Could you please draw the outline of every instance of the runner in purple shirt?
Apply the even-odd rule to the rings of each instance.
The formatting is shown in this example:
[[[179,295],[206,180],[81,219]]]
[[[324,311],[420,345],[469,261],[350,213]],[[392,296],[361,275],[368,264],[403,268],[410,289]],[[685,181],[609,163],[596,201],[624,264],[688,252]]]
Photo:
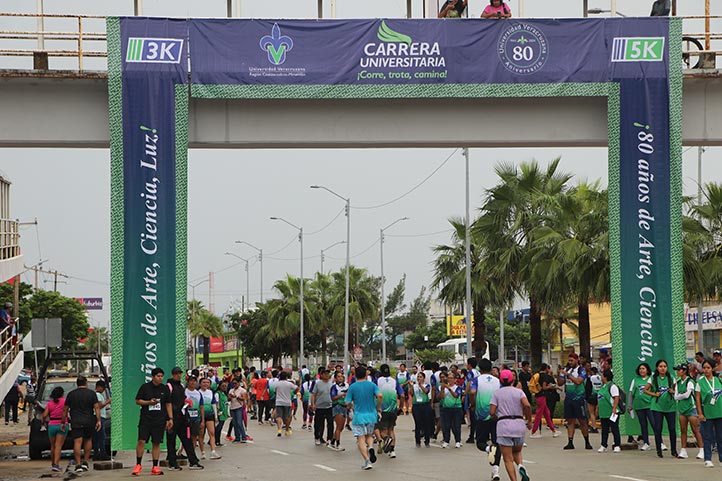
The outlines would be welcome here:
[[[500,447],[507,472],[511,481],[517,481],[515,463],[518,467],[521,481],[529,481],[529,477],[522,463],[522,451],[526,430],[532,428],[531,407],[527,398],[522,390],[514,387],[514,374],[509,370],[502,370],[499,377],[501,386],[492,396],[490,404],[490,415],[497,418],[497,443]]]

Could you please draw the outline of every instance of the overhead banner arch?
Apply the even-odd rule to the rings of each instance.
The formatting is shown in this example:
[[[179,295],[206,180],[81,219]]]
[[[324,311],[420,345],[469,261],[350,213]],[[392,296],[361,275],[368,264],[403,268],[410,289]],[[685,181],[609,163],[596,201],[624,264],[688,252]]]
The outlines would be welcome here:
[[[663,18],[508,20],[295,20],[115,18],[107,19],[111,147],[111,273],[113,384],[116,400],[112,418],[113,450],[135,447],[138,415],[134,397],[139,385],[148,380],[153,366],[166,370],[184,363],[186,344],[187,186],[188,98],[226,99],[475,98],[550,97],[549,121],[554,121],[553,97],[592,96],[608,98],[609,154],[609,203],[613,353],[619,385],[626,386],[637,364],[663,358],[675,363],[684,360],[681,211],[682,200],[681,135],[682,109],[681,19]],[[635,432],[636,421],[626,419],[627,432]]]

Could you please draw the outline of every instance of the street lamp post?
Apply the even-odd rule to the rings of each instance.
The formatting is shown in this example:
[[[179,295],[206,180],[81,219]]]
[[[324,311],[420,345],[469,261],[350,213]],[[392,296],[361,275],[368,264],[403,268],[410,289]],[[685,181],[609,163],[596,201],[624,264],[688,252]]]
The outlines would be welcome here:
[[[191,287],[192,291],[191,301],[195,301],[195,288],[205,283],[210,281],[210,277],[202,280],[194,284],[187,284]],[[196,345],[196,341],[197,340],[193,339],[192,346],[192,360],[191,364],[194,364],[196,361],[196,354],[195,349]],[[191,340],[190,331],[187,325],[186,327],[187,333],[187,344]],[[196,304],[197,303],[193,302],[193,316],[197,315],[196,314]]]
[[[381,276],[381,319],[382,341],[382,360],[385,364],[387,361],[386,336],[385,302],[385,287],[384,264],[383,250],[384,238],[384,231],[388,229],[399,222],[404,221],[409,219],[409,217],[401,217],[384,228],[380,229],[380,254]]]
[[[304,266],[303,239],[303,229],[284,219],[279,217],[270,217],[271,220],[276,220],[281,221],[298,230],[299,232],[298,238],[300,245],[300,352],[299,367],[303,365],[305,360],[304,351],[304,277],[303,264]]]
[[[260,265],[260,302],[263,303],[263,250],[245,241],[241,240],[238,240],[234,243],[240,244],[244,244],[254,249],[260,253],[258,257]]]
[[[239,259],[245,263],[246,281],[246,300],[244,304],[243,309],[245,311],[245,307],[246,305],[250,306],[250,292],[249,288],[250,284],[249,279],[249,260],[241,257],[234,253],[230,252],[226,252],[225,255],[233,256]]]
[[[465,271],[466,283],[466,298],[465,307],[466,329],[467,351],[467,356],[472,357],[472,324],[471,301],[471,258],[470,239],[471,235],[470,216],[470,184],[469,161],[469,149],[464,147],[463,152],[465,159],[466,188],[465,207],[466,212],[465,221],[465,257],[466,267]]]
[[[322,189],[343,200],[346,204],[345,208],[347,220],[346,258],[345,287],[345,302],[344,325],[344,357],[343,355],[344,364],[347,374],[350,367],[349,358],[349,308],[350,286],[350,198],[345,198],[327,187],[318,185],[313,185],[309,188],[316,189]]]
[[[325,256],[324,252],[328,250],[337,245],[346,243],[346,241],[339,241],[321,250],[321,257],[320,255],[321,261],[321,269],[320,271],[323,276],[324,273],[324,266]]]

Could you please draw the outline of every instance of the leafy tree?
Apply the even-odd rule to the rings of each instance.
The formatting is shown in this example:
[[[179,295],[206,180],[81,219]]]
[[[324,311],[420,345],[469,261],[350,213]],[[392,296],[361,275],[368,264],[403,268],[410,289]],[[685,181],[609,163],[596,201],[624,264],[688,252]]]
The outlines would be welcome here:
[[[106,353],[110,352],[110,340],[107,328],[103,327],[91,328],[92,332],[88,332],[86,341],[83,343],[86,350],[94,351],[102,353]]]
[[[454,353],[448,350],[440,349],[423,349],[421,350],[415,351],[416,362],[420,364],[427,362],[431,362],[436,361],[442,364],[450,362],[454,360]]]
[[[62,296],[59,292],[38,291],[29,298],[27,305],[31,313],[32,318],[62,318],[62,349],[68,350],[73,349],[77,346],[79,338],[83,338],[87,336],[89,327],[85,310],[81,304],[74,299]]]
[[[392,353],[396,354],[396,337],[405,333],[426,327],[428,320],[431,301],[430,295],[427,294],[425,286],[422,286],[418,295],[411,303],[407,312],[388,319],[388,324],[391,337]]]
[[[327,274],[316,273],[314,277],[309,284],[308,296],[312,298],[316,308],[316,313],[314,325],[314,331],[319,333],[320,348],[322,356],[322,365],[328,365],[328,342],[329,336],[334,328],[338,326],[334,321],[333,313],[334,307],[329,300],[333,289],[331,276]]]
[[[369,275],[366,269],[350,266],[349,275],[349,346],[365,344],[361,337],[361,328],[367,323],[374,327],[366,329],[366,336],[373,336],[378,325],[378,314],[380,303],[380,279]],[[332,293],[329,301],[333,309],[334,321],[340,325],[337,332],[343,333],[345,302],[345,268],[332,274]]]
[[[210,346],[210,337],[218,337],[223,336],[224,330],[223,322],[220,317],[216,316],[206,309],[203,306],[198,300],[192,300],[187,303],[187,311],[186,318],[188,328],[192,337],[201,337],[204,339],[203,360],[203,364],[208,364],[209,360]]]
[[[19,284],[19,308],[14,311],[12,315],[20,318],[20,333],[25,334],[30,331],[33,315],[30,307],[28,301],[33,292],[32,285],[22,282]],[[3,306],[7,302],[14,303],[14,285],[9,283],[2,283],[0,286],[0,302]]]
[[[438,320],[433,322],[429,327],[425,325],[417,328],[407,335],[405,339],[405,346],[407,350],[414,351],[434,348],[440,343],[444,342],[447,338],[446,325],[444,320]]]

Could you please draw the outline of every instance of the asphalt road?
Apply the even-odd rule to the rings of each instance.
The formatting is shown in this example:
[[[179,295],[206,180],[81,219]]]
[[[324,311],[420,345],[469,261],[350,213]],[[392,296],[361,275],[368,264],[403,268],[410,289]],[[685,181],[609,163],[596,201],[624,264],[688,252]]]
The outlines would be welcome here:
[[[229,443],[219,449],[223,459],[202,461],[206,468],[202,471],[165,472],[165,478],[184,480],[194,479],[268,481],[288,480],[297,481],[337,481],[342,477],[346,479],[413,481],[461,479],[466,480],[490,480],[490,470],[485,454],[478,451],[474,445],[465,445],[459,449],[443,449],[437,444],[429,448],[416,448],[413,441],[411,416],[400,417],[397,434],[396,460],[382,455],[371,471],[361,471],[361,460],[349,431],[343,431],[342,442],[346,452],[338,452],[314,445],[312,433],[300,430],[300,422],[294,422],[296,428],[290,437],[277,438],[275,427],[250,424],[250,432],[255,441],[244,445]],[[564,436],[554,439],[546,429],[543,438],[527,440],[529,445],[522,454],[532,481],[556,481],[560,479],[591,481],[680,481],[708,481],[712,479],[722,479],[722,468],[715,457],[715,468],[704,468],[701,461],[672,459],[667,453],[664,459],[658,459],[653,451],[626,450],[619,454],[597,453],[600,434],[591,435],[594,451],[579,449],[583,442],[578,432],[576,451],[561,451],[566,441]],[[4,481],[19,481],[39,479],[41,475],[49,473],[49,461],[0,460],[0,479]],[[124,469],[109,471],[91,471],[81,477],[102,480],[128,479],[134,463],[132,452],[121,452],[116,459],[124,463]],[[150,476],[150,454],[144,456],[144,470],[140,477]],[[502,480],[508,479],[502,465]],[[689,449],[691,457],[696,455],[696,449]],[[464,438],[469,433],[464,425]]]

